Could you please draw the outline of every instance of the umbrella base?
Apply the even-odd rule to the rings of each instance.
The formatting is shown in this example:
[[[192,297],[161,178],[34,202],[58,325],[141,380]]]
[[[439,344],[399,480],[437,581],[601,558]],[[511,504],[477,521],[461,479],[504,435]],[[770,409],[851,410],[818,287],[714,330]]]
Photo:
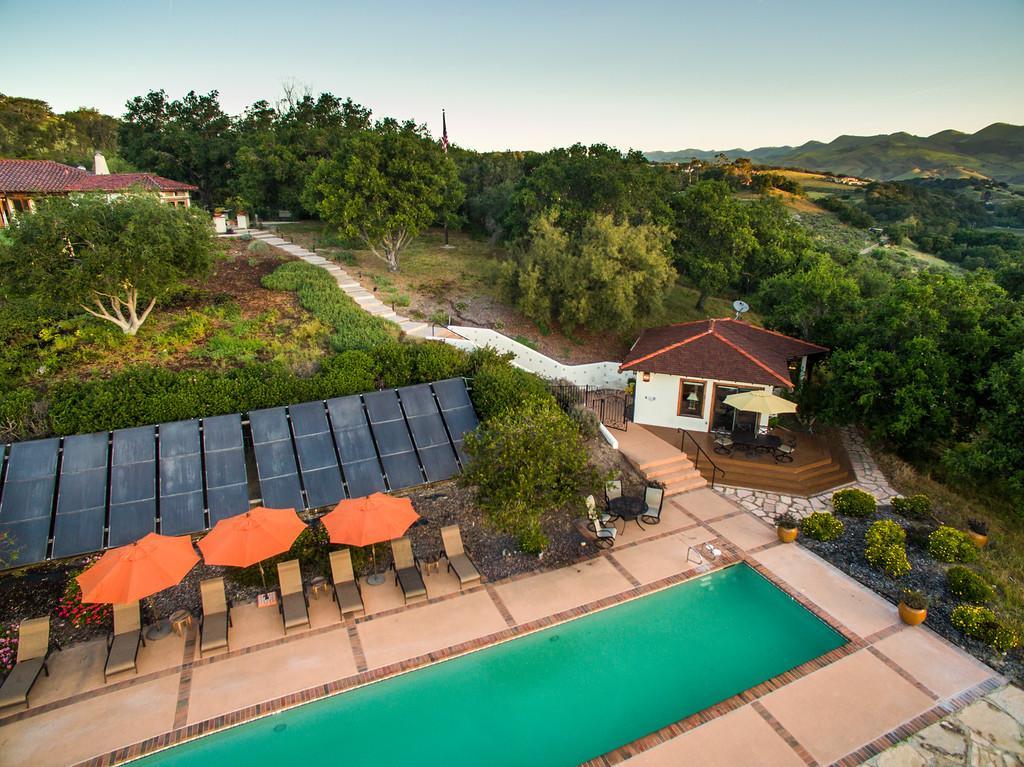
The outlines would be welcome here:
[[[171,634],[172,628],[170,621],[165,618],[159,620],[146,631],[146,639],[151,641],[164,638]]]
[[[373,573],[366,578],[366,584],[374,586],[383,584],[385,580],[385,575],[382,573]]]

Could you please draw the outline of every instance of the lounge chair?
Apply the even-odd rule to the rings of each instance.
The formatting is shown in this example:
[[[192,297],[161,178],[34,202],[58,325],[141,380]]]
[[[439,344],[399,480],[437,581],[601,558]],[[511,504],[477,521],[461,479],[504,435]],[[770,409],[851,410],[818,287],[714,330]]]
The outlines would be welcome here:
[[[230,610],[231,606],[226,597],[224,578],[213,578],[200,581],[202,605],[202,613],[199,624],[200,632],[200,657],[205,652],[220,649],[229,650],[229,634],[228,629],[231,624]]]
[[[49,677],[47,661],[49,654],[49,616],[23,620],[19,627],[18,650],[16,664],[10,672],[0,689],[0,708],[24,703],[25,707],[29,707],[29,695],[42,670]]]
[[[610,507],[610,503],[614,500],[622,496],[622,485],[621,480],[613,480],[606,483],[605,488],[605,506],[607,510]]]
[[[610,548],[614,545],[617,534],[617,530],[614,526],[610,527],[605,527],[601,520],[602,515],[598,513],[595,507],[588,504],[588,516],[591,522],[588,526],[596,535],[595,545],[599,548]]]
[[[345,548],[330,552],[330,562],[333,585],[333,597],[337,603],[341,620],[344,621],[345,614],[360,615],[366,614],[358,583],[355,577],[349,548]]]
[[[279,592],[280,596],[279,607],[282,617],[285,635],[289,629],[304,626],[311,628],[308,610],[308,600],[303,584],[298,560],[291,560],[277,564],[279,579]]]
[[[640,517],[643,522],[650,524],[659,524],[664,500],[664,489],[656,486],[648,486],[645,491],[644,506]]]
[[[427,599],[427,594],[417,558],[413,554],[411,540],[407,537],[391,540],[391,545],[394,559],[392,566],[396,573],[396,583],[401,586],[406,604]]]
[[[104,681],[111,675],[128,671],[137,671],[137,657],[140,644],[144,646],[145,642],[142,631],[140,603],[136,601],[130,603],[113,605],[113,629],[107,636],[107,656],[104,668]]]
[[[460,529],[457,524],[441,527],[441,535],[446,557],[448,561],[447,571],[454,571],[460,582],[460,589],[468,584],[481,582],[481,575],[475,566],[465,553]]]

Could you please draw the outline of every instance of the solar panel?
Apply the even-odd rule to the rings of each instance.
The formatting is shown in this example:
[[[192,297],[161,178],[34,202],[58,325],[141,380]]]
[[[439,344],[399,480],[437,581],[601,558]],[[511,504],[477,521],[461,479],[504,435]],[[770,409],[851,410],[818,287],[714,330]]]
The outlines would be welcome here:
[[[333,428],[335,443],[340,455],[349,497],[362,497],[373,493],[387,491],[382,468],[378,460],[372,433],[368,424],[360,395],[329,399],[327,406]]]
[[[202,444],[205,463],[205,479],[210,526],[221,520],[246,512],[249,508],[249,496],[242,427],[240,414],[206,417],[202,422]]]
[[[95,551],[103,548],[104,529],[106,524],[107,480],[109,453],[109,432],[67,436],[63,443],[63,455],[58,489],[52,557],[59,558]]]
[[[0,504],[0,532],[8,535],[18,564],[30,564],[43,561],[46,557],[56,478],[60,440],[55,438],[11,444]]]
[[[274,508],[304,508],[293,446],[285,407],[279,407],[249,412],[249,416],[263,505]]]
[[[163,424],[159,426],[160,532],[166,535],[180,535],[205,530],[200,427],[199,421],[194,419]]]
[[[314,508],[334,504],[344,497],[342,477],[323,401],[318,401],[289,406],[289,415],[292,421],[296,450],[309,508]]]
[[[432,482],[447,479],[457,474],[459,469],[454,452],[432,392],[429,386],[424,384],[402,388],[398,390],[413,439],[428,480]]]
[[[115,430],[112,435],[112,458],[111,462],[108,546],[114,547],[130,543],[156,530],[156,431],[153,425],[128,429]]]
[[[424,480],[410,435],[402,413],[397,394],[394,390],[385,390],[364,395],[373,434],[389,485],[393,490],[421,484]]]
[[[442,415],[461,463],[465,465],[468,459],[464,449],[465,434],[478,428],[479,422],[463,378],[453,378],[436,382],[431,385],[441,407]]]

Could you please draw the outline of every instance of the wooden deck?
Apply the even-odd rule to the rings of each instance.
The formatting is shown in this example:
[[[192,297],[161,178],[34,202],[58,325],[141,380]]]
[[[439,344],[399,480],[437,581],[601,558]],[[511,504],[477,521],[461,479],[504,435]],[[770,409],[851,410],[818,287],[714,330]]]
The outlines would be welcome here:
[[[855,478],[849,459],[836,432],[832,430],[824,430],[816,434],[796,433],[778,429],[774,432],[785,438],[792,437],[797,441],[793,463],[779,463],[769,454],[761,453],[748,457],[745,452],[736,451],[730,456],[713,453],[713,436],[706,432],[688,432],[710,457],[718,469],[716,484],[755,489],[800,496],[810,496],[852,482]],[[687,439],[685,452],[703,476],[710,482],[713,470],[706,458],[695,451],[691,441]],[[679,449],[682,437],[681,430],[645,425],[644,428]]]

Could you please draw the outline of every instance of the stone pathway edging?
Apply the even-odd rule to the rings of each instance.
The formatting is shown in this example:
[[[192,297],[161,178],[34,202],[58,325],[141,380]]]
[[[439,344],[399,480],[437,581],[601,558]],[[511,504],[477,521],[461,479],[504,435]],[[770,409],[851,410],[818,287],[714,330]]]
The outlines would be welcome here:
[[[718,485],[714,490],[736,502],[744,509],[767,523],[772,524],[775,517],[788,512],[801,519],[814,511],[831,511],[831,496],[839,487],[808,497],[795,496],[759,490]],[[873,459],[862,437],[853,427],[843,427],[840,431],[842,441],[851,463],[857,481],[841,486],[858,488],[871,494],[879,503],[888,503],[892,497],[897,495]]]

